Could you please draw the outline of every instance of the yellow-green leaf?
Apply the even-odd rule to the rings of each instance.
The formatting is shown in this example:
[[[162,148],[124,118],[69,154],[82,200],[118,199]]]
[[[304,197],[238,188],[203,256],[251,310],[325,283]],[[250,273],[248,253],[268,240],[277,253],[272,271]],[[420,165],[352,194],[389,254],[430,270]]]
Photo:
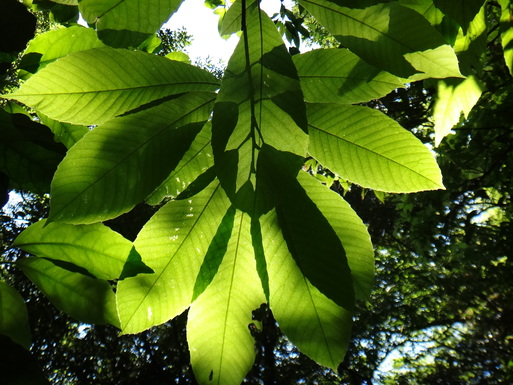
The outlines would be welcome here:
[[[31,342],[31,334],[25,302],[19,293],[13,288],[2,281],[0,281],[0,334],[10,337],[13,341],[29,350]]]
[[[218,271],[211,283],[192,305],[188,313],[187,336],[194,374],[200,384],[239,385],[253,364],[255,357],[254,341],[248,326],[252,321],[252,312],[265,302],[265,297],[257,271],[255,257],[251,237],[251,218],[245,213],[237,212],[234,219],[233,231],[224,256]]]
[[[420,141],[396,122],[379,111],[367,107],[329,104],[310,104],[307,109],[309,124],[310,142],[309,153],[323,165],[341,177],[365,187],[388,192],[410,192],[443,188],[441,172],[432,154]]]
[[[34,75],[16,91],[3,97],[17,100],[39,111],[53,119],[64,122],[86,125],[96,125],[152,101],[172,95],[190,91],[215,91],[218,87],[218,82],[213,75],[201,69],[190,65],[147,53],[106,47],[77,52],[51,63]]]
[[[119,320],[117,315],[115,295],[109,282],[105,280],[95,279],[80,273],[67,270],[58,266],[46,259],[36,257],[22,259],[16,263],[23,271],[49,299],[55,307],[82,322],[100,324],[110,324],[119,327]]]
[[[197,195],[186,200],[171,201],[158,211],[142,229],[135,242],[136,249],[142,257],[143,262],[153,270],[154,274],[144,274],[123,280],[118,284],[117,299],[123,334],[137,333],[167,321],[183,312],[192,302],[197,279],[206,254],[226,212],[231,204],[216,180]]]
[[[275,212],[272,211],[260,219],[262,232],[262,237],[269,280],[269,305],[281,329],[287,336],[301,351],[320,364],[331,368],[335,370],[343,359],[349,343],[351,328],[351,313],[336,304],[325,296],[308,281],[301,272],[290,254],[286,243],[282,235]]]
[[[435,145],[439,145],[442,139],[449,134],[451,130],[460,120],[462,113],[465,119],[481,96],[483,89],[481,82],[474,76],[470,76],[465,79],[451,79],[439,80],[437,84],[437,94],[434,106],[433,117],[435,124]]]

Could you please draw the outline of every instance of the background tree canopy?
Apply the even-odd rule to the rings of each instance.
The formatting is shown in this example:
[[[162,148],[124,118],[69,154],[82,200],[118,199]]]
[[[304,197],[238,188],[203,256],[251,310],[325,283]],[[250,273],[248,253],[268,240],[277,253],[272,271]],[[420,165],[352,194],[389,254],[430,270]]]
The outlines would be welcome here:
[[[512,137],[511,128],[513,10],[509,1],[375,0],[302,0],[274,15],[267,15],[255,0],[206,1],[219,17],[220,35],[239,34],[240,40],[225,69],[193,64],[181,50],[191,41],[185,31],[159,31],[182,1],[10,0],[0,4],[1,31],[0,196],[3,205],[0,272],[0,359],[2,383],[124,384],[149,383],[155,384],[438,383],[505,383],[513,381],[513,328],[511,235]],[[88,27],[76,23],[81,14]]]

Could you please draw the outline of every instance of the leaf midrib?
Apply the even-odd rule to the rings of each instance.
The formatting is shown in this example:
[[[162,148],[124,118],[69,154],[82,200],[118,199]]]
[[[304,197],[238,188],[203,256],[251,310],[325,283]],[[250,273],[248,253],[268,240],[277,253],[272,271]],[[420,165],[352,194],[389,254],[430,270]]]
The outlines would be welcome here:
[[[368,83],[379,83],[387,84],[396,86],[398,83],[388,82],[388,81],[375,80],[375,78],[371,79],[370,82],[368,78],[360,78],[352,76],[348,76],[326,75],[299,75],[300,80],[301,79],[315,79],[319,78],[324,79],[348,79],[358,81],[367,81]],[[402,85],[402,83],[399,83],[400,84]]]
[[[16,243],[12,245],[22,249],[25,247],[37,246],[36,247],[42,246],[41,247],[47,246],[64,247],[68,248],[79,249],[87,253],[98,254],[101,256],[118,261],[125,261],[125,258],[118,258],[114,256],[103,251],[105,248],[99,249],[95,249],[88,247],[84,245],[77,244],[70,242],[27,242],[23,243]],[[89,256],[86,257],[92,262]],[[53,259],[58,259],[56,258],[47,257]],[[124,245],[118,245],[123,246]]]
[[[92,94],[110,92],[108,93],[129,91],[162,87],[162,88],[174,86],[179,85],[190,85],[194,84],[201,85],[207,85],[218,86],[220,85],[216,82],[196,81],[198,82],[190,81],[186,82],[162,83],[149,85],[145,85],[129,87],[125,87],[108,89],[88,90],[77,91],[42,93],[24,93],[16,92],[2,96],[5,98],[17,97],[22,96],[22,97],[45,96],[73,95]]]
[[[440,185],[435,181],[418,172],[403,164],[402,164],[395,160],[387,157],[373,150],[356,143],[350,141],[334,134],[321,129],[309,123],[309,127],[317,130],[331,137],[333,137],[350,145],[352,145],[364,151],[372,153],[376,157],[383,159],[411,172],[424,179],[438,186]]]
[[[143,304],[147,299],[150,293],[166,271],[173,260],[187,241],[191,234],[195,232],[195,227],[205,213],[209,205],[216,195],[220,186],[219,184],[214,190],[204,206],[199,213],[196,220],[192,224],[188,232],[184,236],[183,240],[178,247],[174,253],[169,259],[146,292],[143,298],[126,323],[124,328],[128,327],[134,317],[139,311]]]
[[[234,257],[231,274],[229,287],[228,292],[228,300],[226,306],[226,310],[224,320],[223,334],[222,337],[221,351],[219,363],[219,367],[218,384],[221,377],[223,363],[225,343],[227,330],[227,324],[229,312],[232,296],[233,286],[235,279],[235,271],[237,266],[237,262],[238,252],[241,241],[241,235],[243,227],[244,213],[241,213],[241,217],[238,231],[236,244],[234,252]]]
[[[395,42],[399,45],[406,48],[409,51],[406,53],[415,53],[420,55],[430,62],[436,64],[438,63],[432,60],[427,56],[423,54],[424,51],[419,51],[411,47],[390,35],[379,30],[368,24],[364,23],[364,22],[338,10],[315,2],[310,0],[300,0],[303,2],[312,4],[312,5],[320,7],[330,11],[341,15],[352,20],[357,23],[362,25]],[[438,46],[431,49],[445,45],[443,44]],[[419,73],[421,72],[416,69],[414,70]]]
[[[106,177],[115,170],[129,158],[139,151],[156,137],[162,134],[175,124],[198,110],[202,108],[210,103],[216,99],[214,97],[191,110],[186,114],[181,116],[177,119],[171,122],[156,132],[145,141],[141,143],[135,148],[111,167],[101,175],[92,183],[85,188],[65,205],[61,207],[57,214],[51,216],[57,217],[85,193]]]

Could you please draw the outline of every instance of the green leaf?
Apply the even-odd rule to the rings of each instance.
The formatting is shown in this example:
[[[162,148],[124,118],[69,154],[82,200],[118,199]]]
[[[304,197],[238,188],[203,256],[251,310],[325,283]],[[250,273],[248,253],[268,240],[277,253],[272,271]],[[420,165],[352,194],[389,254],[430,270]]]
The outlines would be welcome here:
[[[30,42],[24,53],[18,68],[31,74],[22,74],[22,78],[26,79],[32,74],[43,68],[48,64],[60,58],[73,53],[100,47],[104,47],[104,45],[97,37],[96,33],[93,29],[77,26],[73,26],[68,28],[61,28],[49,31],[39,35]]]
[[[320,364],[336,370],[343,358],[349,343],[351,327],[351,313],[335,304],[325,296],[306,279],[290,254],[286,243],[281,232],[276,213],[272,211],[266,215],[261,217],[262,236],[269,277],[269,305],[281,329],[294,344],[305,354]]]
[[[454,48],[459,60],[461,72],[465,75],[470,76],[475,75],[482,76],[483,64],[484,60],[483,59],[488,53],[487,38],[488,40],[487,15],[486,6],[483,6],[476,16],[470,23],[465,34],[462,28],[459,29],[454,44]]]
[[[214,76],[203,70],[184,63],[141,52],[116,49],[106,47],[77,52],[62,58],[50,64],[33,76],[16,91],[3,97],[17,100],[56,120],[69,123],[87,125],[99,124],[144,104],[164,97],[189,91],[214,91],[219,87]]]
[[[369,297],[373,288],[374,278],[374,252],[372,243],[366,227],[356,213],[346,201],[338,194],[316,180],[305,172],[300,172],[298,176],[298,180],[308,196],[327,220],[340,240],[345,251],[345,255],[350,269],[355,293],[357,298],[366,301]]]
[[[43,114],[38,114],[38,115],[42,123],[48,127],[53,132],[55,141],[61,143],[69,149],[83,137],[90,129],[86,126],[75,125],[67,123],[62,123],[55,120],[49,118]]]
[[[198,275],[210,245],[230,204],[218,181],[210,185],[197,195],[187,200],[171,201],[158,211],[142,229],[135,242],[135,247],[142,257],[143,262],[156,273],[149,275],[142,275],[124,280],[118,284],[117,299],[123,334],[138,333],[151,327],[165,322],[181,313],[191,304]]]
[[[70,149],[67,155],[60,165],[52,183],[52,198],[49,220],[77,224],[93,223],[113,218],[128,211],[143,200],[165,179],[179,162],[191,143],[210,115],[215,95],[210,93],[189,93],[180,97],[145,110],[117,118],[95,128]]]
[[[209,120],[195,138],[179,163],[160,186],[147,197],[146,201],[152,205],[157,205],[166,197],[176,198],[182,192],[198,177],[214,165],[211,144],[211,123]]]
[[[250,333],[248,326],[252,322],[252,311],[260,307],[266,300],[257,271],[251,236],[251,218],[246,214],[238,211],[235,216],[232,234],[220,266],[212,282],[191,306],[188,314],[187,335],[193,370],[196,378],[200,384],[239,385],[247,373],[251,368],[255,358],[254,340]]]
[[[165,55],[165,57],[171,60],[179,61],[182,62],[190,64],[191,62],[190,58],[186,53],[182,52],[170,52],[169,54]]]
[[[349,104],[365,102],[382,97],[395,89],[404,87],[403,83],[395,76],[369,65],[348,50],[344,49],[320,49],[293,56],[294,63],[297,69],[303,93],[306,101],[316,103],[336,103]]]
[[[367,107],[326,104],[313,104],[308,106],[310,140],[309,153],[322,164],[341,177],[365,187],[388,192],[411,192],[443,188],[441,172],[433,156],[423,144],[396,122],[380,112]]]
[[[29,253],[50,259],[68,262],[86,269],[89,273],[98,278],[108,280],[116,279],[120,277],[123,270],[128,263],[133,264],[132,269],[144,269],[144,265],[140,263],[129,262],[128,259],[133,247],[132,243],[103,224],[83,225],[71,225],[60,223],[46,223],[46,220],[41,220],[24,230],[16,239],[13,245]]]
[[[235,33],[241,31],[242,27],[242,14],[243,10],[242,5],[243,1],[235,1],[222,16],[222,20],[220,22],[219,32],[221,36],[228,36]],[[246,0],[245,4],[247,9],[254,6],[255,0]]]
[[[339,305],[347,309],[352,310],[354,306],[354,293],[351,275],[344,249],[340,240],[335,231],[316,205],[309,197],[301,185],[296,181],[287,185],[286,191],[276,208],[276,212],[281,231],[286,242],[290,253],[304,276],[319,290],[325,295]]]
[[[81,322],[100,324],[109,324],[119,327],[119,322],[116,308],[115,295],[108,281],[91,278],[91,277],[64,269],[45,259],[35,257],[19,260],[17,264],[29,278],[49,299],[55,307]]]
[[[509,0],[499,0],[501,7],[500,29],[501,35],[501,42],[504,52],[504,58],[507,65],[511,74],[513,74],[513,10],[513,6]]]
[[[477,14],[485,2],[485,0],[453,0],[449,1],[445,0],[433,0],[434,5],[439,9],[446,15],[450,17],[456,21],[462,28],[465,34],[466,33],[470,23],[474,18]]]
[[[11,188],[39,193],[47,193],[50,189],[50,183],[59,163],[64,156],[65,148],[55,143],[49,129],[31,120],[27,116],[19,114],[9,114],[0,108],[0,125],[1,129],[0,142],[0,171],[4,172],[9,176]]]
[[[80,0],[49,0],[56,3],[61,4],[72,6],[74,6],[78,5]]]
[[[239,32],[241,30],[242,22],[242,1],[235,1],[222,16],[222,20],[220,20],[219,33],[222,36],[228,36],[235,33]]]
[[[428,78],[461,77],[458,67],[458,62],[453,50],[439,33],[420,14],[409,8],[401,6],[395,2],[374,5],[364,9],[353,9],[341,7],[324,0],[300,0],[300,4],[315,16],[318,22],[325,26],[341,43],[368,63],[398,76],[406,78],[418,73],[415,79]]]
[[[29,349],[31,344],[31,333],[28,318],[27,310],[24,299],[21,296],[16,290],[2,281],[0,281],[0,334],[10,337],[13,341],[27,349]]]
[[[245,212],[257,214],[269,210],[273,203],[267,201],[265,189],[258,189],[259,184],[278,167],[287,171],[289,177],[294,177],[301,166],[306,150],[308,138],[306,134],[306,120],[302,94],[294,65],[272,21],[253,4],[246,12],[246,25],[242,37],[229,62],[213,113],[213,131],[212,142],[216,171],[223,187],[236,207]],[[261,149],[267,146],[285,154],[295,155],[281,160],[288,164],[273,164],[269,170],[260,159]]]
[[[433,3],[433,0],[399,0],[398,3],[403,6],[410,8],[422,15],[425,19],[429,21],[431,25],[436,26],[442,23],[444,15],[439,9],[437,9]]]
[[[136,47],[148,37],[156,32],[170,17],[182,3],[182,0],[147,0],[143,1],[135,0],[82,0],[79,4],[79,9],[85,20],[91,24],[95,24],[97,29],[99,38],[107,44],[111,46],[120,48],[125,47]]]
[[[437,95],[435,101],[433,112],[433,117],[435,124],[435,145],[438,146],[443,138],[449,134],[453,126],[459,122],[462,114],[466,118],[481,96],[483,89],[481,82],[474,76],[470,76],[465,79],[453,79],[439,80],[437,83]]]

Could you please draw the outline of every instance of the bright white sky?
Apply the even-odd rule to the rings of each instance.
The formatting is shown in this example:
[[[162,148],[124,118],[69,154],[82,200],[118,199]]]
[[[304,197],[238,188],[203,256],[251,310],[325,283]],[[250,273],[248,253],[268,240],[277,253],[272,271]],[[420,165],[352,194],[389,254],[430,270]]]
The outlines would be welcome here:
[[[222,39],[219,35],[217,27],[218,23],[218,16],[214,14],[212,10],[203,5],[203,0],[185,0],[179,9],[163,27],[173,30],[185,27],[188,33],[193,36],[192,45],[186,48],[186,51],[192,60],[200,57],[205,58],[210,55],[214,63],[221,59],[227,63],[238,41],[238,37],[234,35],[228,40]],[[281,4],[280,0],[261,0],[261,7],[271,16],[279,11]]]

